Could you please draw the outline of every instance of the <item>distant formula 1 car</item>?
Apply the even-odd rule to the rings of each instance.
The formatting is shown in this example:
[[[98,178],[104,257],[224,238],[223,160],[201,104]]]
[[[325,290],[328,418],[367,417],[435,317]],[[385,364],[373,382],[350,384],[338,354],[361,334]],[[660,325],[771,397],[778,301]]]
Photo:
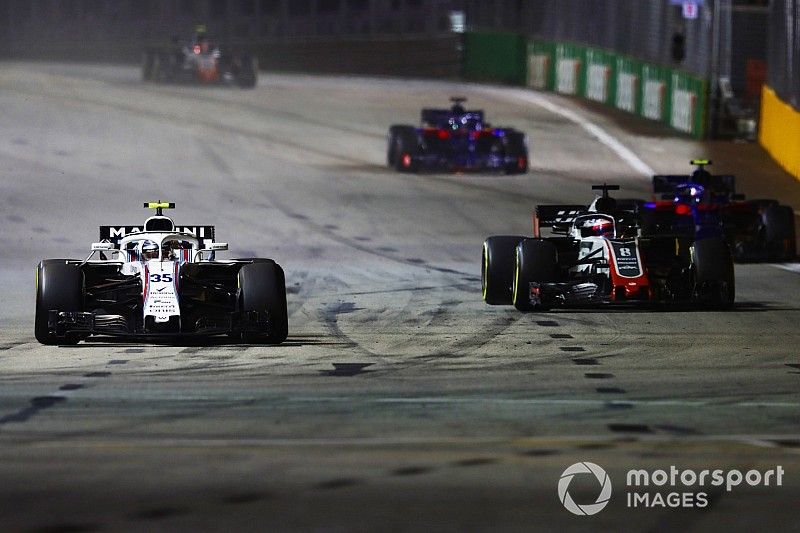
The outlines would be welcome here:
[[[712,175],[704,168],[712,163],[708,160],[694,160],[690,162],[698,168],[690,175],[658,175],[653,177],[654,194],[662,196],[660,201],[642,203],[642,215],[652,231],[684,234],[697,239],[716,237],[725,239],[730,246],[737,261],[782,261],[793,260],[796,256],[795,214],[792,208],[770,199],[746,200],[744,195],[736,194],[734,175]]]
[[[214,43],[206,36],[204,28],[200,27],[192,42],[182,43],[175,37],[170,45],[162,46],[156,45],[147,47],[143,55],[142,76],[144,81],[167,82],[194,82],[206,84],[223,83],[249,88],[256,86],[258,68],[256,59],[250,52],[226,50]]]
[[[697,240],[676,234],[644,234],[637,210],[617,203],[608,193],[619,186],[600,185],[592,188],[604,191],[589,207],[578,205],[537,205],[534,217],[534,236],[491,236],[484,243],[482,261],[482,286],[484,302],[493,305],[513,305],[519,310],[548,309],[555,306],[577,306],[628,303],[680,303],[721,308],[732,307],[735,296],[735,283],[732,256],[723,238],[711,237]],[[542,229],[550,227],[554,236],[542,237]]]
[[[227,244],[214,242],[214,226],[177,226],[161,211],[175,204],[156,202],[144,205],[156,210],[156,215],[147,219],[143,226],[100,226],[100,242],[92,244],[92,252],[85,260],[65,259],[45,259],[38,265],[36,279],[35,337],[42,344],[74,344],[92,335],[111,335],[129,337],[154,337],[207,336],[225,334],[251,342],[278,344],[285,340],[288,332],[285,281],[282,268],[271,259],[214,260],[217,251],[227,250]]]
[[[495,128],[485,122],[483,110],[466,110],[462,105],[467,99],[453,96],[451,109],[423,109],[421,113],[421,126],[394,125],[389,128],[387,158],[388,166],[402,172],[433,171],[495,171],[510,174],[525,174],[528,169],[528,148],[525,134],[512,128]]]

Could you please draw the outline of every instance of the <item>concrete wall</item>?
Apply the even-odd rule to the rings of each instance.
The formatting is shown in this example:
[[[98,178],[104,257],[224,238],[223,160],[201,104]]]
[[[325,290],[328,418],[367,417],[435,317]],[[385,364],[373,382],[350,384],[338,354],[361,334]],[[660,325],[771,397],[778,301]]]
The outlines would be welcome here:
[[[365,39],[353,39],[321,40],[303,43],[274,43],[257,47],[256,52],[262,69],[283,71],[329,73],[347,73],[428,78],[458,78],[461,66],[460,39],[452,34],[436,37]]]
[[[450,32],[450,12],[460,4],[460,0],[36,0],[0,0],[0,53],[7,57],[31,59],[111,62],[138,62],[146,44],[169,41],[174,36],[189,38],[197,24],[205,24],[209,34],[226,43],[246,46],[256,52],[263,68],[298,71],[409,75],[421,77],[452,77],[458,75],[460,61],[458,36]]]

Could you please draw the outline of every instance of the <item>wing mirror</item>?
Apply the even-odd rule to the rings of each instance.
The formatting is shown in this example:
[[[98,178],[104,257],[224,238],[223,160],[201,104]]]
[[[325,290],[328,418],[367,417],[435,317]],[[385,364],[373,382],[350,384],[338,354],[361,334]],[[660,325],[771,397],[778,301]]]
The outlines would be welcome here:
[[[116,249],[113,243],[107,242],[98,242],[96,243],[92,243],[91,248],[91,252],[106,251],[115,251]]]
[[[198,258],[201,258],[204,252],[210,252],[210,259],[213,260],[216,252],[219,251],[224,251],[228,250],[228,243],[220,242],[212,242],[205,248],[196,251],[193,261],[197,261]]]

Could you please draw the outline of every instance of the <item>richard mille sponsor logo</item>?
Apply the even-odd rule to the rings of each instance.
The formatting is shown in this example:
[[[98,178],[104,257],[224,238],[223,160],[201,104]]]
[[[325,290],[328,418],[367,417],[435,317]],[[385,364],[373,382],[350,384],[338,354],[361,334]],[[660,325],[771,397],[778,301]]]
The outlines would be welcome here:
[[[627,508],[659,509],[668,508],[679,509],[696,508],[700,509],[708,507],[710,502],[709,492],[732,492],[740,487],[779,487],[783,485],[784,468],[779,465],[774,468],[766,470],[684,469],[672,465],[668,468],[652,470],[642,469],[628,469],[625,479],[625,504]],[[581,462],[569,466],[562,474],[558,483],[558,496],[563,506],[571,513],[581,516],[587,516],[596,514],[603,510],[612,499],[612,490],[611,479],[602,467],[590,462]],[[593,476],[598,485],[596,497],[587,499],[583,494],[579,499],[569,492],[570,486],[574,478],[582,475]]]

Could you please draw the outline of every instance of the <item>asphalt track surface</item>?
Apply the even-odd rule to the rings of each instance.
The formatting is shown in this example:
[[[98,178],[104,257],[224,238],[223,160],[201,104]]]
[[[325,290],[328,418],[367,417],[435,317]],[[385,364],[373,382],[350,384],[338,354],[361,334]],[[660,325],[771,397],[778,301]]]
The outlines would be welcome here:
[[[480,298],[480,248],[486,235],[529,232],[531,207],[539,202],[589,202],[595,181],[619,182],[624,196],[647,196],[648,180],[633,163],[598,140],[597,127],[646,165],[662,173],[686,172],[688,159],[702,156],[717,159],[717,172],[737,172],[742,190],[752,197],[778,196],[800,210],[800,185],[780,171],[756,145],[695,142],[621,115],[550,95],[535,95],[548,106],[532,103],[524,91],[453,83],[265,74],[256,90],[143,85],[135,68],[7,63],[0,70],[0,284],[0,528],[4,531],[200,530],[445,531],[562,529],[659,531],[669,529],[786,530],[795,528],[800,487],[800,278],[795,266],[737,265],[737,308],[726,313],[640,310],[592,310],[521,314],[509,308],[484,306]],[[101,224],[136,224],[147,215],[140,202],[159,199],[177,202],[177,224],[216,224],[218,240],[231,242],[230,257],[272,256],[286,268],[291,334],[283,346],[157,346],[98,339],[73,347],[42,347],[33,338],[34,270],[39,258],[83,257]],[[392,122],[416,122],[420,106],[444,104],[451,93],[464,94],[497,125],[512,125],[530,133],[532,172],[525,176],[401,175],[384,168],[386,130]],[[627,509],[624,474],[632,468],[689,468],[785,468],[783,486],[708,490],[711,504],[703,509]],[[607,508],[593,517],[573,517],[559,502],[556,483],[567,465],[589,460],[607,469],[615,491]],[[600,485],[584,477],[569,489],[579,503],[593,503]]]

